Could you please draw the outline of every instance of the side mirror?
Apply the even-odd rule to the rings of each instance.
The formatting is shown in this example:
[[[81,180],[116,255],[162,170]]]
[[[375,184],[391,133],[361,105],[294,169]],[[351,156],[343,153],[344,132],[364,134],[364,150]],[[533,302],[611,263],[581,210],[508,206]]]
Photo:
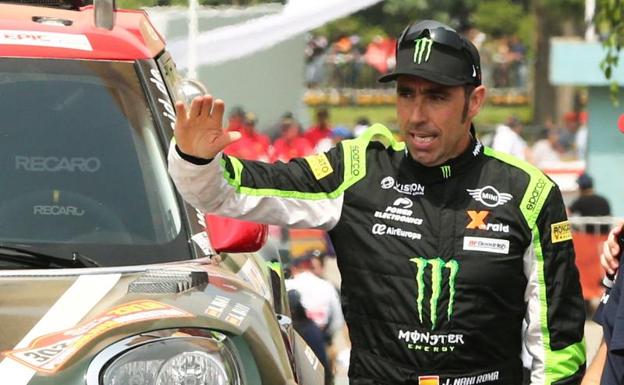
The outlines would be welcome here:
[[[206,89],[203,84],[198,81],[190,79],[183,79],[180,84],[180,90],[186,104],[189,105],[195,97],[200,96],[206,95],[208,93]]]
[[[268,234],[268,225],[250,222],[224,217],[206,214],[205,216],[206,230],[212,246],[218,253],[225,252],[233,253],[252,252],[258,251],[266,242]]]

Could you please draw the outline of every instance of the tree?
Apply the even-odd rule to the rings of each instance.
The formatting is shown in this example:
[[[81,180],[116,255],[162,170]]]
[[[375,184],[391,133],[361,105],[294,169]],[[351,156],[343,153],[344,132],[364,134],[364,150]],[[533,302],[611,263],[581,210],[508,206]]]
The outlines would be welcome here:
[[[600,65],[607,79],[611,79],[613,70],[619,64],[619,56],[624,40],[624,2],[621,0],[598,0],[598,11],[596,14],[596,24],[600,32],[603,37],[602,44],[606,51],[605,56]],[[614,104],[618,104],[618,99],[619,87],[616,81],[612,80],[610,85],[611,91],[611,97]]]

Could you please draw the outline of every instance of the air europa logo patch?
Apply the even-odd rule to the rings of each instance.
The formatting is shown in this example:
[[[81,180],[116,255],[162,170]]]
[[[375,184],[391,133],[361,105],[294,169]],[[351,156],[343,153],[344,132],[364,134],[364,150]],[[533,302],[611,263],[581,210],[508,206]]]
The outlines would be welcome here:
[[[333,172],[333,169],[328,159],[324,153],[320,154],[305,157],[305,159],[309,165],[316,179],[319,180],[325,177]]]
[[[572,239],[572,235],[569,221],[564,221],[557,223],[551,224],[551,237],[552,243],[556,243],[566,241]]]

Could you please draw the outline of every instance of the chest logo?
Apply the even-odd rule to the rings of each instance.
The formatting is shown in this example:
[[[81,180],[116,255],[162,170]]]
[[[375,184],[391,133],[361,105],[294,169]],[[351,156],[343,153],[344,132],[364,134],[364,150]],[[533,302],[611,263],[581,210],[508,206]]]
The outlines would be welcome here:
[[[479,189],[468,189],[466,190],[472,198],[488,207],[492,208],[503,205],[510,201],[513,197],[510,193],[500,193],[497,189],[489,185]]]
[[[469,215],[471,222],[465,227],[468,229],[484,229],[486,226],[485,218],[489,215],[489,211],[467,211],[468,217]]]
[[[472,237],[464,237],[463,245],[463,249],[469,251],[477,251],[500,254],[509,254],[510,243],[509,240],[499,239],[494,238]]]
[[[425,186],[417,183],[411,183],[407,184],[399,183],[391,176],[387,176],[381,180],[380,187],[385,190],[392,189],[402,194],[414,196],[420,196],[424,195],[425,190]]]
[[[438,321],[438,306],[445,287],[448,287],[448,304],[444,312],[448,321],[453,313],[455,290],[455,282],[456,276],[459,270],[459,264],[456,260],[443,261],[441,258],[429,259],[418,257],[409,260],[416,265],[417,308],[420,324],[430,323],[431,330],[434,330]],[[428,306],[429,322],[424,321],[423,315],[425,312],[424,305],[426,296],[429,296]],[[428,282],[431,284],[426,288]]]

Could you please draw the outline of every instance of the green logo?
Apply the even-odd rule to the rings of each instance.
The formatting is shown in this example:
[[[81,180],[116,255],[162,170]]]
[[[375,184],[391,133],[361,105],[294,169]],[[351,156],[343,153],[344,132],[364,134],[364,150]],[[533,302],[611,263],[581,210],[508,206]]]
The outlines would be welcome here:
[[[446,165],[446,166],[440,166],[442,174],[445,179],[450,178],[451,174],[451,166]]]
[[[415,40],[414,62],[420,65],[423,61],[423,55],[424,57],[424,62],[427,62],[429,59],[433,42],[430,38],[422,38]]]
[[[442,290],[442,285],[445,274],[442,273],[448,270],[449,294],[449,299],[448,306],[446,310],[447,320],[450,320],[453,310],[455,291],[455,282],[456,276],[459,270],[459,265],[457,261],[453,260],[446,262],[439,258],[433,259],[427,259],[420,257],[410,259],[416,265],[417,269],[416,275],[417,293],[417,304],[420,323],[423,324],[423,305],[425,294],[425,283],[424,278],[427,267],[430,267],[431,273],[431,297],[429,302],[431,329],[434,330],[437,322],[438,303]]]

